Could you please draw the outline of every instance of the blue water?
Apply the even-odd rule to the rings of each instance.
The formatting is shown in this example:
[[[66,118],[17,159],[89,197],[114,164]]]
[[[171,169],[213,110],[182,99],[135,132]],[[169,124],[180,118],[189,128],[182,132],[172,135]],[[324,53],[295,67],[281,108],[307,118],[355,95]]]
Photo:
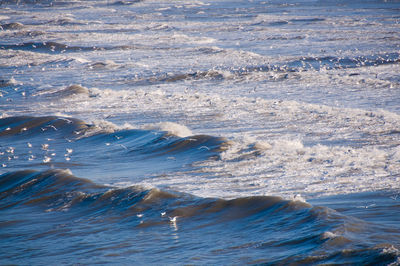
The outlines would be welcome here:
[[[81,264],[155,264],[234,265],[245,264],[278,265],[400,265],[400,259],[400,3],[396,1],[155,1],[0,1],[0,265]]]

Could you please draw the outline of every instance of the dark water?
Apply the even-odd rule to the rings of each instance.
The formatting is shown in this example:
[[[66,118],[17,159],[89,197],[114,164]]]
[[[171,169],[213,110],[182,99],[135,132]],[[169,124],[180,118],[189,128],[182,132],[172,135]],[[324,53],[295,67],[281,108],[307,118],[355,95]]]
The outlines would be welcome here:
[[[400,265],[400,1],[348,1],[344,0],[264,1],[101,1],[12,0],[0,2],[0,265],[150,265]]]
[[[65,170],[50,170],[41,172],[25,170],[1,175],[1,236],[3,240],[1,244],[3,263],[38,264],[58,263],[65,264],[75,263],[90,264],[94,263],[129,264],[133,263],[146,264],[152,263],[161,264],[239,264],[243,263],[290,264],[359,264],[382,265],[396,262],[398,255],[393,243],[399,243],[400,230],[397,215],[385,214],[396,219],[391,226],[370,221],[369,216],[398,211],[399,205],[372,208],[373,214],[360,211],[356,216],[366,216],[362,219],[350,216],[326,207],[318,207],[302,202],[284,200],[278,197],[257,196],[228,200],[195,197],[187,194],[135,187],[120,189],[98,185],[87,180],[75,177]],[[391,236],[382,238],[382,232]]]

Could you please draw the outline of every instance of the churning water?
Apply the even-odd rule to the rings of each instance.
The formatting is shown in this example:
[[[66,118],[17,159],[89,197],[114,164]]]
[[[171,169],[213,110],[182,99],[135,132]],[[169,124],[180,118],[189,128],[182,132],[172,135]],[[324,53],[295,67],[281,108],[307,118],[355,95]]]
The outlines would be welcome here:
[[[220,0],[214,1],[112,1],[2,0],[0,7],[0,264],[192,264],[196,265],[215,264],[343,264],[400,265],[400,1],[305,0],[299,1]]]

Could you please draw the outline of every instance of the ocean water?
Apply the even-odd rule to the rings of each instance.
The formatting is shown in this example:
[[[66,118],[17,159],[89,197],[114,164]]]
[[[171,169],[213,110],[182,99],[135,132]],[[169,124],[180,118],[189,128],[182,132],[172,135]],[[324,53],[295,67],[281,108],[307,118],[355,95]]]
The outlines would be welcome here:
[[[272,0],[160,1],[1,0],[0,5],[0,265],[69,265],[73,264],[132,265],[239,265],[246,264],[269,265],[400,265],[400,2],[396,0],[326,0]]]

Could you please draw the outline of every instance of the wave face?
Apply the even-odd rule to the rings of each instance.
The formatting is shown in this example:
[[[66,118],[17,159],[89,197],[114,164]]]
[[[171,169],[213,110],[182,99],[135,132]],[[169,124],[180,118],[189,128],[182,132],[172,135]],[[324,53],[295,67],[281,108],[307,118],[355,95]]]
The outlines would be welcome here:
[[[396,0],[332,0],[270,1],[206,0],[202,1],[116,0],[2,0],[0,7],[0,265],[76,264],[145,265],[151,264],[238,265],[246,264],[287,265],[343,264],[348,265],[400,265],[400,222],[398,213],[400,196],[400,35],[399,18],[400,2]]]
[[[228,200],[194,197],[187,194],[135,187],[119,189],[95,184],[87,180],[74,177],[68,170],[50,170],[42,172],[27,170],[7,173],[0,176],[1,220],[2,238],[1,247],[3,251],[0,258],[5,264],[17,260],[21,263],[49,263],[56,260],[60,263],[69,263],[72,257],[78,257],[83,251],[86,255],[74,263],[124,263],[128,262],[151,263],[162,263],[173,264],[189,263],[206,264],[215,262],[215,256],[222,263],[245,261],[249,263],[284,263],[315,264],[328,263],[334,260],[344,264],[391,263],[397,258],[386,244],[373,246],[357,243],[359,237],[373,232],[374,226],[367,224],[360,220],[344,216],[329,208],[315,207],[303,202],[284,200],[278,197],[251,197]]]
[[[2,157],[3,167],[12,169],[37,167],[43,169],[57,167],[67,167],[74,171],[83,175],[88,174],[95,176],[96,180],[102,179],[101,182],[108,182],[108,177],[116,174],[122,176],[127,175],[136,177],[129,182],[139,182],[144,176],[155,176],[173,171],[187,169],[194,169],[193,163],[205,160],[217,160],[221,151],[226,149],[229,144],[225,139],[204,135],[192,135],[188,129],[180,125],[172,123],[166,123],[156,126],[153,130],[139,129],[133,129],[129,126],[119,128],[113,124],[100,121],[96,124],[88,124],[76,119],[52,116],[46,117],[25,117],[9,117],[0,119],[0,138],[11,145],[2,147]],[[180,137],[172,133],[178,134],[189,135],[184,137]],[[108,164],[111,168],[103,167]]]

